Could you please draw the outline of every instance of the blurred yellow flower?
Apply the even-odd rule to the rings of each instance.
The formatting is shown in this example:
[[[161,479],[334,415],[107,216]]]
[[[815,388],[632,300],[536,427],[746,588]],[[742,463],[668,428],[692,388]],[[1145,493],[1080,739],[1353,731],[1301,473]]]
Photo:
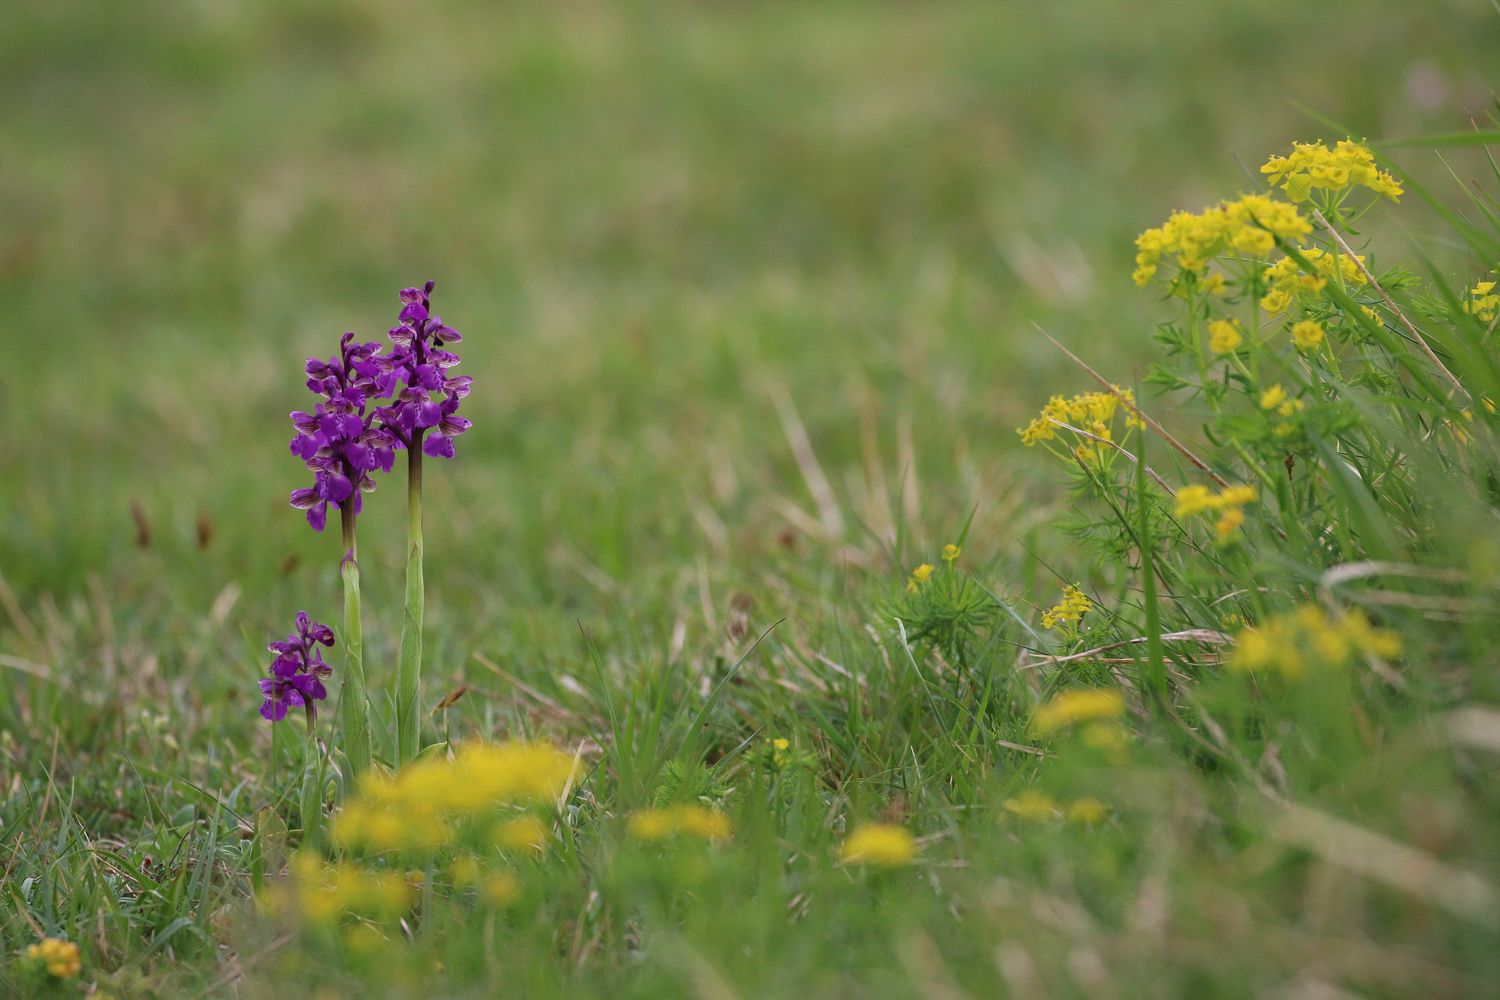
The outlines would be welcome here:
[[[1057,801],[1050,796],[1033,789],[1028,789],[1013,797],[1006,799],[1003,803],[1004,810],[1023,819],[1034,821],[1052,819],[1060,813]]]
[[[1238,326],[1234,321],[1220,319],[1209,322],[1210,348],[1216,354],[1226,354],[1234,352],[1244,341]]]
[[[851,864],[862,864],[880,867],[897,867],[909,864],[916,856],[916,842],[910,831],[898,825],[879,823],[861,824],[846,838],[841,847],[840,856],[843,862]]]
[[[1331,618],[1318,605],[1305,605],[1291,612],[1274,616],[1261,625],[1248,627],[1239,632],[1228,660],[1231,669],[1251,673],[1274,671],[1291,680],[1300,679],[1308,669],[1341,668],[1359,654],[1387,658],[1399,655],[1401,648],[1400,637],[1389,631],[1374,628],[1360,611],[1352,610]]]
[[[1315,350],[1322,343],[1325,331],[1322,325],[1312,320],[1303,320],[1294,324],[1291,329],[1291,335],[1295,344],[1299,350],[1308,351]]]
[[[42,961],[49,976],[60,979],[74,978],[81,973],[81,960],[78,946],[73,942],[50,937],[29,946],[26,953],[29,959]]]
[[[1123,696],[1118,690],[1102,688],[1076,688],[1058,693],[1036,710],[1031,722],[1031,731],[1044,735],[1077,722],[1105,719],[1114,719],[1123,715],[1125,707]]]
[[[661,841],[677,836],[684,836],[710,841],[728,839],[732,834],[732,824],[724,813],[690,802],[659,809],[642,810],[631,815],[628,828],[630,835],[636,839],[649,842]]]

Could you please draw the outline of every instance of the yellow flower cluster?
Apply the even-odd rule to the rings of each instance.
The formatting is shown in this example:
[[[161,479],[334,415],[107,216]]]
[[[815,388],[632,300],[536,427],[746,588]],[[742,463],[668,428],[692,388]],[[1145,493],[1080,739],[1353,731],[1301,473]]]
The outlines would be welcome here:
[[[503,807],[555,802],[572,774],[573,760],[550,745],[510,742],[498,744],[477,743],[462,745],[453,757],[422,760],[389,777],[369,771],[361,780],[359,790],[332,824],[332,837],[340,846],[386,851],[442,846],[453,838],[452,822],[488,817]],[[504,826],[496,829],[497,841],[507,836]]]
[[[1210,336],[1210,348],[1216,354],[1228,354],[1233,352],[1242,344],[1243,338],[1238,322],[1232,320],[1218,319],[1210,322],[1208,328]]]
[[[1320,296],[1330,279],[1337,277],[1346,287],[1360,287],[1368,282],[1361,266],[1366,260],[1364,255],[1335,254],[1313,247],[1305,247],[1298,250],[1312,267],[1312,272],[1305,272],[1293,257],[1285,257],[1265,269],[1263,276],[1267,285],[1267,291],[1260,301],[1260,306],[1273,315],[1284,311],[1294,302]]]
[[[631,814],[628,828],[630,835],[636,839],[649,842],[657,842],[680,836],[709,841],[728,839],[732,834],[732,823],[724,813],[691,802],[659,809],[648,809]]]
[[[1242,507],[1256,500],[1256,492],[1253,487],[1245,485],[1229,487],[1217,493],[1202,485],[1188,485],[1177,492],[1174,516],[1179,519],[1192,517],[1202,513],[1219,513],[1215,528],[1221,539],[1227,539],[1245,520]]]
[[[1292,325],[1290,332],[1294,343],[1300,351],[1314,351],[1320,346],[1324,338],[1325,332],[1324,327],[1315,320],[1305,319]]]
[[[1174,212],[1162,226],[1145,231],[1137,239],[1136,269],[1132,276],[1137,286],[1144,286],[1154,277],[1163,261],[1173,261],[1183,271],[1204,279],[1210,261],[1221,254],[1264,256],[1274,248],[1276,239],[1291,240],[1310,234],[1312,228],[1295,206],[1264,195],[1253,194],[1222,202],[1196,214],[1183,211]],[[1222,278],[1208,290],[1222,289]]]
[[[1331,619],[1318,605],[1305,605],[1292,612],[1276,616],[1259,626],[1247,627],[1238,634],[1228,662],[1232,670],[1254,673],[1274,671],[1293,681],[1310,669],[1343,667],[1357,656],[1396,657],[1401,649],[1399,635],[1373,627],[1357,609]]]
[[[328,863],[306,850],[293,857],[288,886],[272,892],[264,901],[274,910],[290,900],[302,916],[315,922],[334,922],[345,914],[380,920],[394,920],[409,909],[417,894],[412,878],[392,871],[371,871],[352,861]]]
[[[1332,150],[1321,141],[1293,144],[1293,152],[1287,156],[1273,155],[1260,169],[1272,185],[1280,185],[1288,198],[1295,202],[1306,201],[1315,189],[1337,194],[1353,186],[1361,186],[1396,201],[1404,191],[1391,174],[1378,169],[1372,152],[1362,144],[1346,139],[1338,142]]]
[[[1283,386],[1277,383],[1264,390],[1260,396],[1259,403],[1261,409],[1269,412],[1273,411],[1284,419],[1272,429],[1278,436],[1285,437],[1295,432],[1295,425],[1291,419],[1305,409],[1305,402],[1300,399],[1289,398]]]
[[[1042,623],[1044,628],[1050,630],[1061,624],[1074,625],[1080,622],[1085,614],[1093,609],[1092,601],[1076,586],[1068,585],[1064,587],[1061,601],[1043,614]]]
[[[1115,417],[1120,413],[1122,399],[1131,405],[1125,408],[1124,425],[1127,431],[1144,425],[1132,408],[1135,401],[1133,391],[1115,386],[1112,392],[1090,392],[1067,397],[1055,395],[1050,398],[1036,418],[1018,431],[1024,446],[1030,447],[1056,438],[1061,424],[1081,429],[1094,437],[1072,434],[1077,442],[1073,454],[1084,460],[1101,455],[1107,447],[1095,439],[1114,442]]]
[[[1495,293],[1496,281],[1492,280],[1478,281],[1469,292],[1469,299],[1462,304],[1463,311],[1486,323],[1493,321],[1500,312],[1500,294]]]
[[[861,824],[851,832],[841,846],[840,857],[845,864],[861,864],[879,867],[900,867],[908,864],[914,859],[917,850],[914,836],[906,829],[898,825],[881,823]]]
[[[914,593],[929,580],[935,571],[935,567],[928,563],[923,563],[913,569],[908,579],[907,588],[908,592]]]
[[[81,971],[81,960],[78,946],[73,942],[50,937],[29,946],[26,953],[27,958],[44,964],[48,974],[54,978],[65,979],[78,976]]]
[[[1102,821],[1106,814],[1106,806],[1098,799],[1091,796],[1082,797],[1065,805],[1052,797],[1042,792],[1030,789],[1004,801],[1003,806],[1006,812],[1028,821],[1044,821],[1064,817],[1070,822],[1092,825]]]
[[[1075,688],[1057,694],[1037,709],[1030,724],[1031,731],[1039,735],[1046,735],[1075,723],[1117,719],[1123,715],[1125,708],[1123,695],[1117,690],[1101,688]]]

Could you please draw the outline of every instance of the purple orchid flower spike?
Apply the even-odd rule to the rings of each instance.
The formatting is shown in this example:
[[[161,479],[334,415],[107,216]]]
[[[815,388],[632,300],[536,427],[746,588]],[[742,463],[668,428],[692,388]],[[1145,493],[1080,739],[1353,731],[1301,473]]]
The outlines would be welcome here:
[[[458,355],[446,348],[463,340],[460,334],[431,312],[431,294],[436,283],[429,281],[421,288],[403,288],[397,326],[388,331],[392,349],[374,359],[374,365],[393,379],[388,391],[396,393],[392,403],[376,411],[382,425],[405,450],[421,449],[427,455],[446,459],[454,455],[453,439],[468,429],[472,422],[457,415],[460,402],[468,393],[473,378],[448,374],[461,361]]]
[[[378,360],[378,343],[355,343],[352,331],[342,336],[339,355],[329,359],[309,358],[305,366],[308,388],[323,397],[312,412],[295,411],[290,415],[296,432],[288,447],[314,474],[314,485],[293,490],[289,499],[294,507],[305,511],[309,524],[320,533],[326,526],[328,504],[358,513],[362,494],[375,488],[373,473],[391,471],[395,449],[402,443],[376,420],[376,411],[366,403],[391,394],[398,380],[397,373],[384,369]]]
[[[259,683],[264,700],[259,713],[272,723],[282,721],[293,707],[305,707],[310,725],[316,720],[316,703],[327,699],[327,691],[323,681],[333,671],[322,658],[318,646],[331,647],[335,642],[333,629],[313,620],[304,610],[296,616],[296,631],[285,638],[268,644],[268,649],[277,655],[271,666],[271,676],[261,679]]]

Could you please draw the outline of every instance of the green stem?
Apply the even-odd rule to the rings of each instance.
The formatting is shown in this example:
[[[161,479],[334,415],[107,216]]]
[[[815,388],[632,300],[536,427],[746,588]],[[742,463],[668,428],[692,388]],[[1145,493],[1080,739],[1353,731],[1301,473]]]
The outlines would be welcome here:
[[[316,734],[316,729],[313,716],[309,713],[299,810],[301,814],[303,844],[314,848],[321,844],[323,792],[325,778],[324,761]]]
[[[368,698],[362,656],[362,634],[360,576],[356,550],[355,515],[352,509],[342,506],[341,515],[345,551],[340,568],[344,592],[344,633],[345,669],[340,700],[343,731],[343,752],[349,763],[351,777],[356,777],[368,769],[371,762],[371,741]]]
[[[405,604],[397,680],[396,707],[397,733],[397,764],[402,766],[414,759],[418,751],[420,730],[419,704],[424,608],[422,512],[422,463],[421,436],[418,432],[408,449],[408,555]]]

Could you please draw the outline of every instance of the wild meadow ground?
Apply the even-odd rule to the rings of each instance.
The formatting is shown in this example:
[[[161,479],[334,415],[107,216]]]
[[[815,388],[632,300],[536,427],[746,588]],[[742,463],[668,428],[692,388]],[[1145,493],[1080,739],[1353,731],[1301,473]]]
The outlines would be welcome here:
[[[1472,127],[1495,137],[1493,71],[1500,16],[1480,4],[1142,4],[648,3],[139,2],[98,10],[25,0],[0,8],[0,293],[7,305],[0,384],[0,994],[50,996],[1192,996],[1494,995],[1500,975],[1500,533],[1496,274],[1500,179]],[[285,414],[310,405],[301,362],[334,353],[342,330],[383,343],[402,287],[431,277],[473,383],[456,457],[427,464],[422,762],[394,778],[322,788],[321,834],[308,833],[302,717],[267,723],[256,686],[297,610],[342,630],[338,529],[316,535],[286,498],[307,482]],[[395,756],[393,690],[402,624],[406,510],[399,464],[360,514],[365,657],[379,774]],[[1391,182],[1339,152],[1261,174],[1298,139],[1369,137]],[[1132,397],[1155,427],[1046,339],[1043,329]],[[1381,145],[1383,139],[1464,134],[1449,144]],[[336,699],[344,643],[326,652]],[[332,700],[317,726],[339,748]]]

